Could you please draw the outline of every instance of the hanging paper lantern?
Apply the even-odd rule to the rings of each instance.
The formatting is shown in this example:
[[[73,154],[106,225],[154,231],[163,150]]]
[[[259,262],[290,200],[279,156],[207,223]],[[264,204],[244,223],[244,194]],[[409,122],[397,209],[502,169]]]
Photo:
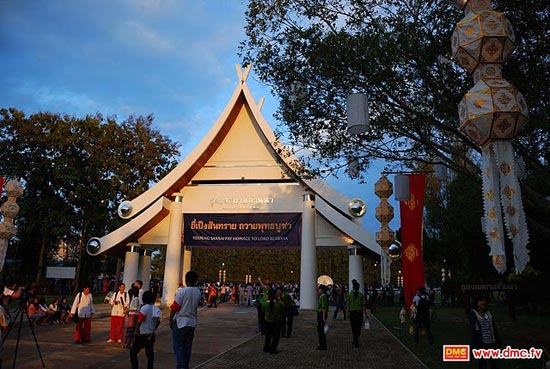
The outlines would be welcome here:
[[[352,93],[347,98],[347,129],[349,133],[354,135],[361,134],[367,132],[369,125],[369,116],[368,99],[367,95],[359,93]]]
[[[391,205],[386,201],[382,201],[375,211],[375,215],[376,219],[380,221],[382,223],[387,223],[393,219],[394,217],[394,209],[392,205]]]
[[[393,194],[393,185],[383,174],[380,179],[375,184],[375,194],[379,197],[381,201],[379,205],[376,209],[376,218],[381,222],[381,228],[375,235],[375,240],[381,247],[381,270],[380,268],[382,286],[386,287],[389,283],[391,275],[390,265],[392,260],[388,253],[388,247],[395,241],[395,233],[389,226],[389,221],[393,218],[394,214],[393,207],[388,202],[388,198]]]
[[[395,199],[398,201],[408,201],[410,197],[410,189],[409,176],[401,174],[397,174],[394,179],[395,183]]]
[[[16,233],[16,227],[11,223],[5,221],[1,221],[3,222],[0,222],[0,239],[5,239],[7,240],[13,237]]]
[[[1,211],[4,216],[4,220],[0,224],[0,271],[3,270],[4,263],[8,245],[8,240],[14,236],[15,236],[17,230],[13,223],[13,219],[19,212],[19,206],[16,202],[17,198],[21,196],[24,191],[22,186],[18,180],[13,179],[7,182],[4,189],[8,198],[8,199],[1,207]]]
[[[511,140],[521,132],[528,120],[528,109],[523,95],[513,86],[502,78],[494,79],[486,78],[480,80],[464,97],[459,105],[459,113],[460,129],[466,133],[478,146],[484,146],[489,142],[500,140]]]
[[[17,198],[22,196],[24,191],[24,190],[22,186],[18,180],[14,179],[12,179],[7,182],[4,188],[4,190],[8,198],[11,197]]]
[[[1,207],[1,212],[4,217],[12,219],[16,217],[19,212],[20,208],[19,206],[15,201],[11,200],[7,200]]]
[[[434,166],[435,175],[437,179],[441,182],[445,182],[447,179],[447,168],[444,164],[440,163],[436,163]]]
[[[521,132],[528,120],[528,109],[523,95],[513,86],[502,77],[502,64],[515,48],[515,35],[511,24],[503,13],[493,11],[490,0],[467,0],[463,2],[453,0],[453,5],[464,8],[465,16],[457,25],[452,37],[453,56],[457,62],[473,75],[474,85],[459,104],[460,129],[477,144],[482,147],[482,163],[483,197],[485,214],[483,223],[494,267],[500,274],[506,270],[505,237],[504,225],[513,245],[515,272],[522,272],[529,260],[527,247],[528,233],[515,166],[515,160],[511,140]]]
[[[383,175],[375,184],[375,194],[380,198],[389,198],[393,193],[393,187],[392,183],[388,180],[386,176]]]
[[[469,0],[464,10],[466,14],[464,18],[458,22],[452,36],[452,46],[453,58],[470,73],[472,73],[477,70],[480,72],[484,69],[486,64],[490,64],[492,67],[491,72],[485,71],[483,72],[488,73],[494,78],[501,77],[501,69],[500,65],[512,52],[515,46],[515,35],[512,26],[504,13],[493,11],[490,0]]]

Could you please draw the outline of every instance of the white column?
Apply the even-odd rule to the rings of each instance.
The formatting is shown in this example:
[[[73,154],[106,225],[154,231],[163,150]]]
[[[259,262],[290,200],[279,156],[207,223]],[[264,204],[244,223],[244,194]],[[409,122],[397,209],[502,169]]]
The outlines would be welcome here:
[[[315,202],[313,194],[305,193],[303,200],[302,229],[301,246],[301,264],[300,287],[300,309],[316,309],[317,303],[317,265],[316,248],[315,225]]]
[[[353,290],[352,289],[352,280],[355,279],[360,285],[360,292],[365,293],[364,278],[363,262],[363,258],[361,252],[361,247],[357,245],[352,245],[348,247],[349,259],[349,285],[349,291]]]
[[[182,202],[184,197],[180,194],[176,194],[175,201],[171,203],[169,230],[167,246],[163,284],[163,290],[161,304],[163,307],[168,306],[172,303],[178,286],[181,258],[182,237],[183,215],[183,210]]]
[[[191,266],[192,250],[190,246],[184,246],[183,249],[181,274],[181,278],[185,285],[185,274],[191,270]]]
[[[140,255],[140,262],[139,264],[140,268],[139,279],[143,281],[143,290],[149,290],[150,282],[151,257],[152,250],[148,249],[143,249]]]
[[[132,286],[133,282],[138,279],[139,262],[140,246],[138,243],[127,243],[127,250],[125,254],[124,270],[123,277],[123,282],[129,290],[129,286]]]
[[[115,273],[115,291],[118,290],[118,287],[122,270],[124,264],[124,260],[121,258],[117,258],[117,261]]]

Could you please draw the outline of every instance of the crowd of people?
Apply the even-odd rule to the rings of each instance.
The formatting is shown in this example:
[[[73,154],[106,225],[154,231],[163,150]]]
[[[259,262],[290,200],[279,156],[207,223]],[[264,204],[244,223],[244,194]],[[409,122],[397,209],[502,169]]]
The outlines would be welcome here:
[[[293,334],[293,320],[299,313],[299,286],[295,284],[264,283],[259,277],[256,283],[198,283],[198,275],[191,271],[186,274],[184,284],[182,280],[170,308],[170,327],[172,331],[172,342],[178,368],[188,368],[197,320],[197,310],[200,305],[216,308],[218,303],[228,303],[239,304],[257,308],[258,333],[265,336],[263,349],[265,353],[277,354],[281,337],[291,338]],[[158,293],[144,290],[142,281],[137,280],[127,289],[123,282],[116,285],[117,291],[108,292],[105,302],[111,305],[109,338],[107,343],[118,343],[129,350],[131,368],[138,368],[138,353],[144,348],[148,363],[147,368],[153,368],[155,333],[160,323],[161,311],[155,304]],[[31,322],[37,325],[63,324],[71,321],[75,322],[74,342],[78,344],[90,342],[93,316],[96,312],[93,302],[91,285],[86,284],[74,297],[72,305],[68,304],[67,297],[54,297],[49,304],[38,293],[38,289],[33,285],[25,290],[9,279],[5,282],[0,307],[0,328],[6,329],[12,320],[8,306],[12,301],[20,299],[19,309],[25,309]],[[319,285],[316,321],[319,344],[317,350],[327,350],[327,332],[329,324],[329,305],[333,306],[332,320],[337,320],[340,312],[344,320],[350,320],[352,346],[359,348],[361,332],[369,326],[368,311],[380,301],[375,289],[367,287],[365,295],[360,290],[360,284],[354,279],[349,292],[345,284]],[[470,327],[473,348],[494,348],[502,346],[494,319],[488,309],[488,301],[484,296],[474,299],[472,308],[465,314]],[[432,310],[435,297],[420,286],[408,310],[403,305],[399,318],[403,325],[410,316],[413,339],[418,343],[420,334],[426,336],[429,344],[433,346],[434,340],[431,330]],[[493,360],[482,361],[480,367],[487,365],[498,369],[498,363]]]

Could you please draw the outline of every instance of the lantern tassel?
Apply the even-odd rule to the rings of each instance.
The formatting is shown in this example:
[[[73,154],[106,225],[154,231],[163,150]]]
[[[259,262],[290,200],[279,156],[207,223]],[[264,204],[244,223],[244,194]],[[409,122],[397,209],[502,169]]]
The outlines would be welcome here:
[[[514,158],[513,147],[509,141],[502,141],[500,142],[494,142],[492,146],[495,156],[496,164],[500,181],[500,198],[508,237],[512,240],[513,245],[514,261],[515,269],[517,273],[521,273],[529,261],[529,251],[526,247],[529,241],[528,232],[525,219],[525,215],[521,199],[521,191],[514,166]]]
[[[504,247],[504,232],[502,222],[502,215],[500,202],[496,200],[499,196],[498,170],[492,157],[490,146],[486,146],[482,151],[483,189],[483,195],[485,218],[486,222],[485,231],[486,236],[490,249],[490,254],[492,258],[493,265],[497,271],[501,274],[506,270],[506,257]]]

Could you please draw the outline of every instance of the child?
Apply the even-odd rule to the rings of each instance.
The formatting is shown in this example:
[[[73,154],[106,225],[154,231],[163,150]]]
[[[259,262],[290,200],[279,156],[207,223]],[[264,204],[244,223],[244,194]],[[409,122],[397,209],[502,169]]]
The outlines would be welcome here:
[[[136,328],[136,334],[134,342],[130,350],[130,357],[132,369],[138,369],[138,362],[137,355],[141,349],[145,347],[145,350],[148,361],[147,368],[152,369],[154,361],[154,352],[155,332],[160,323],[161,312],[159,308],[154,305],[155,299],[153,293],[149,291],[145,291],[142,298],[144,304],[138,315],[138,322]]]

